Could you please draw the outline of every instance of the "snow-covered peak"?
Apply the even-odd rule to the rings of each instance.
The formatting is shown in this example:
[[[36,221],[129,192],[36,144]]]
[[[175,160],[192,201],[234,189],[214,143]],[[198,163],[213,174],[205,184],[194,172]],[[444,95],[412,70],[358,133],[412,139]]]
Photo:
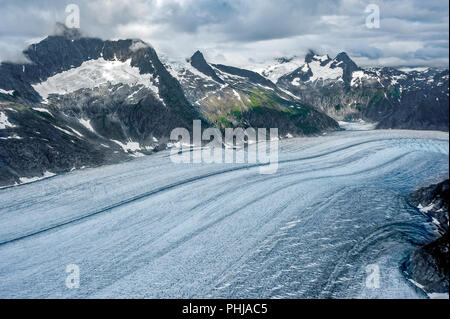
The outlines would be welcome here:
[[[353,85],[360,82],[361,79],[366,77],[367,74],[360,68],[356,64],[345,52],[341,52],[333,59],[328,55],[318,55],[311,51],[305,56],[304,63],[300,65],[297,69],[281,77],[280,80],[297,87],[308,84],[333,85],[337,83],[341,83],[347,85]]]
[[[276,58],[272,60],[257,66],[253,67],[252,70],[262,75],[270,80],[275,83],[277,82],[280,77],[288,73],[290,73],[296,69],[304,63],[304,59],[295,56],[291,58]]]
[[[298,57],[289,58],[275,59],[273,63],[259,69],[255,68],[253,69],[258,72],[275,83],[284,76],[293,77],[292,81],[298,85],[302,82],[315,82],[318,80],[326,81],[331,80],[350,82],[352,73],[360,68],[351,60],[345,52],[341,52],[333,59],[327,54],[321,55],[310,51],[303,59]]]
[[[333,67],[333,61],[329,61],[327,64],[323,65],[321,64],[326,60],[323,56],[322,59],[313,61],[304,65],[305,70],[307,64],[308,70],[312,71],[312,75],[309,79],[310,82],[315,82],[318,80],[324,80],[322,81],[331,80],[342,80],[343,73],[343,69],[339,67]]]
[[[331,60],[328,54],[324,55],[319,55],[315,53],[312,51],[310,51],[305,57],[304,62],[306,63],[310,63],[314,61],[317,61],[323,64],[326,63],[327,63]]]
[[[327,55],[322,55],[324,56],[315,56],[315,60],[316,59],[321,62],[324,62],[330,59],[331,58]]]
[[[172,59],[162,55],[161,60],[168,72],[181,83],[187,79],[185,78],[190,78],[194,77],[198,79],[202,79],[205,83],[206,82],[213,84],[216,82],[212,78],[206,75],[195,68],[191,64],[189,59]]]
[[[325,82],[330,80],[337,81],[343,81],[344,70],[342,66],[342,62],[340,62],[335,59],[331,60],[328,55],[318,56],[311,53],[307,55],[307,56],[303,65],[287,76],[293,77],[292,84],[297,86],[301,84],[301,82],[309,82],[314,83],[320,80]]]

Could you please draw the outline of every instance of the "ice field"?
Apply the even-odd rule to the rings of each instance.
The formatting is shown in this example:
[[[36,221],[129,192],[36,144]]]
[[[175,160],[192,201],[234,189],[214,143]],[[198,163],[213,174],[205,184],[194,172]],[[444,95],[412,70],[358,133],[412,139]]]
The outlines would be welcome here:
[[[399,269],[400,262],[412,249],[432,239],[435,234],[433,222],[404,200],[415,189],[448,178],[449,133],[388,130],[384,131],[345,131],[319,137],[287,139],[279,142],[279,167],[275,174],[261,175],[257,164],[178,164],[171,162],[168,151],[115,165],[81,170],[24,185],[0,189],[0,298],[204,298],[422,298],[427,297],[403,277]],[[80,287],[72,290],[66,287],[66,267],[71,263],[80,267]],[[366,287],[366,265],[378,265],[380,272],[380,288]]]

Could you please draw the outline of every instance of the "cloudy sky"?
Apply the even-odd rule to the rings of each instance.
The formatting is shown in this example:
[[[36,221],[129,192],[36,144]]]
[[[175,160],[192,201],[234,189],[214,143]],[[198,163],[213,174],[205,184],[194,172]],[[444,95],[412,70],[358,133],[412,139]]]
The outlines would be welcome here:
[[[302,56],[310,49],[331,55],[346,50],[360,65],[409,66],[426,66],[449,67],[449,8],[447,0],[389,0],[385,1],[369,0],[322,0],[318,1],[302,0],[127,0],[123,1],[103,0],[0,0],[1,15],[0,24],[0,61],[22,61],[21,51],[28,45],[54,32],[55,22],[66,22],[66,5],[73,3],[79,6],[81,32],[86,35],[99,37],[104,39],[139,38],[153,45],[158,52],[176,59],[188,57],[197,49],[202,50],[211,62],[242,66],[281,56]],[[380,10],[380,28],[369,28],[365,25],[368,14],[365,10],[369,4],[377,4]]]

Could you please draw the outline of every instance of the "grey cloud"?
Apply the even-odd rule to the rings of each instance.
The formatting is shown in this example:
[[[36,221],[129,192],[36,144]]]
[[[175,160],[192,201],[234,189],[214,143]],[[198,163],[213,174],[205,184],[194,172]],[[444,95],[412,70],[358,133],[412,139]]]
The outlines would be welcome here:
[[[2,18],[0,22],[0,60],[21,60],[20,53],[30,39],[39,38],[51,33],[56,22],[66,20],[65,6],[71,2],[78,4],[81,12],[81,26],[83,34],[105,38],[140,38],[150,43],[161,53],[170,56],[188,56],[198,49],[202,49],[216,62],[224,62],[244,66],[249,63],[282,55],[302,55],[310,48],[332,55],[345,50],[362,65],[375,65],[381,63],[388,65],[413,65],[448,66],[448,2],[439,0],[422,1],[418,0],[324,0],[320,1],[298,0],[142,0],[119,1],[101,0],[80,0],[76,1],[42,0],[33,1],[19,0],[1,0]],[[364,10],[369,3],[379,4],[381,12],[381,29],[367,29],[364,24],[366,16]]]

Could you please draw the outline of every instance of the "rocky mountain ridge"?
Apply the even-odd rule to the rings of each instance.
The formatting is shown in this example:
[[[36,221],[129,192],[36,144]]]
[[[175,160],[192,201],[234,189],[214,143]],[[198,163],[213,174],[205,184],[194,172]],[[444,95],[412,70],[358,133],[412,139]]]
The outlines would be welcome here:
[[[326,55],[318,55],[311,51],[305,58],[305,62],[293,71],[280,77],[276,82],[279,87],[290,92],[306,103],[313,105],[318,109],[338,121],[349,121],[362,119],[368,122],[377,123],[377,128],[382,129],[394,128],[401,129],[415,129],[448,131],[449,113],[448,105],[449,99],[449,71],[430,68],[420,71],[406,72],[386,67],[365,69],[360,67],[344,52],[340,53],[333,59]]]
[[[155,50],[149,44],[134,39],[111,41],[84,37],[75,30],[64,29],[61,34],[50,36],[38,43],[30,45],[23,53],[31,63],[18,64],[5,62],[0,64],[0,186],[17,184],[80,168],[113,163],[148,154],[172,146],[173,142],[169,140],[172,129],[180,127],[191,130],[193,121],[200,118],[207,126],[215,126],[221,129],[229,127],[278,127],[282,138],[286,135],[311,135],[339,129],[338,124],[327,116],[279,89],[273,83],[256,73],[232,67],[207,63],[199,51],[186,63],[187,69],[181,74],[161,62]]]

